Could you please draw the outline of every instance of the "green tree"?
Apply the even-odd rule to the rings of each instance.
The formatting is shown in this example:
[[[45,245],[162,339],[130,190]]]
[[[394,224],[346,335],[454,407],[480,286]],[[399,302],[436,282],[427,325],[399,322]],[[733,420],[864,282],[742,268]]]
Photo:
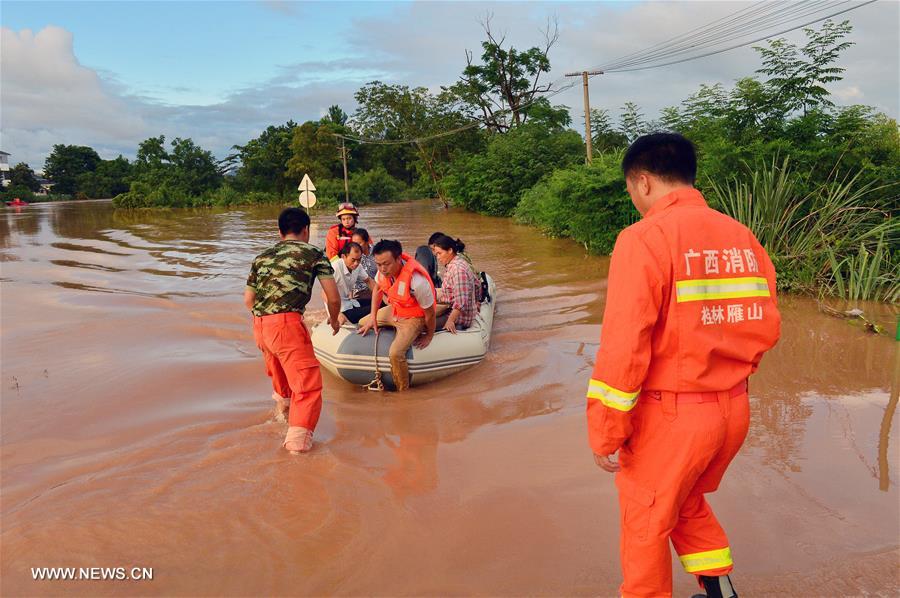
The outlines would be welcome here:
[[[95,149],[85,146],[56,144],[45,162],[44,171],[45,176],[55,183],[54,192],[68,194],[72,194],[78,191],[77,182],[79,176],[85,173],[95,171],[101,160]]]
[[[628,102],[624,103],[620,116],[620,126],[619,130],[627,139],[629,144],[647,131],[647,124],[638,106],[633,102]]]
[[[803,29],[808,41],[803,47],[799,47],[782,38],[770,41],[768,47],[753,47],[762,55],[763,65],[757,72],[768,75],[767,87],[769,87],[775,110],[787,114],[800,110],[804,115],[811,109],[822,106],[829,107],[834,105],[824,85],[841,80],[844,68],[833,65],[842,52],[854,44],[844,39],[853,29],[849,22],[835,23],[830,19],[825,22],[820,30],[808,28]]]
[[[334,124],[343,126],[347,125],[348,119],[349,118],[346,112],[338,105],[331,105],[329,108],[325,116],[321,120],[322,123],[329,122]]]
[[[591,109],[591,123],[592,147],[595,152],[601,153],[628,145],[628,139],[623,133],[615,129],[608,110],[604,109]]]
[[[203,195],[218,189],[224,180],[213,154],[194,143],[192,139],[175,138],[170,142],[171,152],[165,148],[165,135],[149,138],[140,143],[131,178],[130,191],[115,197],[114,205],[125,207],[142,207],[146,206],[167,207],[192,205]]]
[[[346,127],[329,122],[308,121],[294,128],[290,146],[291,156],[287,163],[288,168],[287,175],[290,180],[299,182],[306,173],[315,181],[319,179],[336,178],[343,178],[342,166],[339,150],[339,141],[335,134],[346,134],[350,132]]]
[[[22,162],[15,165],[9,172],[10,188],[27,188],[29,191],[36,192],[40,190],[41,186],[33,170],[26,163]]]
[[[611,253],[618,233],[640,217],[627,195],[621,169],[623,150],[599,153],[589,165],[581,164],[558,169],[525,192],[515,211],[515,218],[520,222],[536,226],[552,237],[570,237],[583,244],[588,251],[595,253]]]
[[[489,129],[496,132],[505,132],[511,127],[525,123],[529,115],[527,108],[537,98],[553,89],[552,82],[541,83],[541,77],[550,72],[549,52],[560,36],[555,22],[548,21],[542,47],[534,46],[525,51],[520,51],[513,47],[505,48],[505,36],[497,38],[491,29],[491,15],[481,23],[487,38],[482,44],[481,65],[473,62],[474,54],[470,51],[466,51],[467,64],[459,81],[450,89],[470,107],[470,115],[480,114]]]
[[[293,156],[291,146],[296,125],[292,120],[283,125],[267,127],[260,136],[249,141],[244,145],[233,145],[242,164],[236,175],[246,190],[274,192],[283,199],[289,186],[288,163]]]
[[[503,135],[492,135],[484,152],[458,157],[453,163],[446,180],[446,186],[454,202],[471,210],[502,216],[510,216],[516,208],[523,193],[544,177],[558,168],[564,168],[584,160],[584,143],[580,134],[572,130],[553,131],[538,123],[528,123],[515,128]]]
[[[168,156],[172,167],[170,176],[174,179],[175,186],[191,196],[197,196],[217,188],[222,184],[222,177],[219,171],[216,160],[210,151],[204,150],[189,138],[185,139],[175,137],[171,143],[172,149]]]
[[[522,109],[523,115],[528,118],[528,122],[542,125],[554,131],[561,131],[570,125],[572,121],[568,106],[560,105],[553,106],[546,97],[541,97],[532,101],[530,105]]]
[[[92,198],[111,198],[128,191],[132,172],[132,165],[127,159],[120,155],[115,160],[102,160],[95,171],[82,174],[78,178],[78,185],[79,191]]]
[[[473,128],[458,131],[455,135],[442,135],[471,124],[460,109],[460,98],[453,92],[445,90],[438,94],[433,94],[423,87],[413,88],[403,85],[388,85],[377,80],[362,87],[355,95],[358,105],[353,121],[363,136],[388,142],[395,139],[410,140],[418,159],[417,168],[431,179],[434,190],[446,207],[448,203],[442,185],[442,177],[451,156],[456,151],[479,142],[477,133]]]

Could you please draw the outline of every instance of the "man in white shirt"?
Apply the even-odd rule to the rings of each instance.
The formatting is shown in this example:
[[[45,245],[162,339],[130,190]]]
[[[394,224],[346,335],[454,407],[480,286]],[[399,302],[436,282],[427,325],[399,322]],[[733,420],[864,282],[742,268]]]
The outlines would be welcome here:
[[[340,249],[338,254],[331,262],[334,272],[334,277],[341,299],[341,313],[338,319],[342,325],[348,322],[355,324],[362,318],[370,313],[371,305],[368,301],[363,305],[357,300],[355,291],[358,281],[365,283],[370,291],[374,291],[375,283],[368,275],[365,269],[360,267],[362,255],[362,247],[354,241],[346,244]]]

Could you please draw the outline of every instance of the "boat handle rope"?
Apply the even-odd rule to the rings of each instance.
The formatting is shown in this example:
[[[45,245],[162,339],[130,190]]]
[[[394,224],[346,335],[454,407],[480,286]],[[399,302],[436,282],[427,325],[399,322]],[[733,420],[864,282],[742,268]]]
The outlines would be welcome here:
[[[374,379],[369,383],[363,386],[363,388],[369,391],[384,392],[385,387],[381,379],[381,373],[379,369],[378,358],[378,342],[381,329],[377,328],[375,334],[374,352],[375,372]]]

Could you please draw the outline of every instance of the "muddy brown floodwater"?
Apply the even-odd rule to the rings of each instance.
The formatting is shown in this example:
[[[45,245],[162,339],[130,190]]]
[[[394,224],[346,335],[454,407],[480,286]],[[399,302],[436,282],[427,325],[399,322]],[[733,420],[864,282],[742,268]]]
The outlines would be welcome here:
[[[491,352],[482,364],[461,374],[398,396],[368,393],[325,373],[324,409],[312,454],[293,457],[280,448],[285,425],[272,422],[270,390],[240,297],[251,258],[274,240],[276,209],[137,211],[114,210],[107,201],[32,206],[0,214],[0,264],[2,268],[1,595],[8,596],[75,595],[549,595],[615,595],[619,583],[617,505],[612,477],[594,466],[586,440],[584,395],[599,335],[608,260],[586,256],[574,242],[547,239],[509,221],[436,208],[426,202],[364,208],[361,224],[378,237],[397,238],[410,247],[437,229],[462,237],[476,263],[496,277],[498,301]],[[736,562],[735,583],[743,595],[897,595],[900,522],[897,425],[890,422],[900,386],[899,343],[821,314],[808,298],[783,297],[784,335],[751,382],[752,421],[749,439],[712,502],[728,530]],[[152,567],[152,581],[34,581],[32,567]],[[676,596],[689,595],[695,587],[690,576],[676,572]],[[319,213],[312,238],[320,244],[331,217]],[[896,314],[880,306],[880,321],[891,328]],[[309,319],[322,318],[322,300],[314,298]]]

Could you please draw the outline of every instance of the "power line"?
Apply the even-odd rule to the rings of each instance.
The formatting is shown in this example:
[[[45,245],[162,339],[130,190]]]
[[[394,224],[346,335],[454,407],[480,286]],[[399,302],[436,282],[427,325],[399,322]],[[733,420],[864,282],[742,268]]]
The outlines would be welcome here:
[[[588,77],[611,72],[631,72],[673,65],[714,55],[755,43],[852,11],[877,1],[873,0],[857,3],[847,0],[804,0],[800,2],[761,2],[639,51],[628,54],[602,65],[589,69]],[[477,118],[468,124],[442,132],[408,139],[394,140],[370,139],[333,133],[335,137],[362,144],[385,145],[398,145],[419,144],[427,141],[452,135],[489,123],[487,118]],[[707,52],[703,50],[777,26],[842,6],[852,2],[850,7],[824,15],[773,33]],[[525,108],[544,98],[550,98],[573,87],[577,83],[572,83],[518,106],[517,111]],[[672,61],[672,57],[698,51],[702,52]],[[513,112],[512,107],[495,113],[493,117]],[[562,77],[551,82],[551,86],[560,83],[566,77]],[[735,32],[740,32],[739,36],[731,37]]]
[[[486,124],[489,124],[489,120],[485,118],[478,118],[473,121],[465,125],[442,132],[413,138],[394,140],[369,139],[360,137],[344,135],[336,133],[332,133],[333,136],[361,144],[380,145],[398,145],[419,144],[430,140],[448,136]],[[532,105],[541,99],[547,98],[548,99],[573,87],[577,83],[571,83],[518,106],[516,110],[521,110]],[[494,113],[495,116],[513,112],[513,109],[509,108]],[[550,85],[563,81],[566,77],[562,77],[552,81]]]
[[[766,8],[766,3],[759,2],[721,18],[690,30],[684,33],[644,49],[622,56],[595,68],[603,69],[605,67],[614,65],[620,62],[644,55],[649,52],[665,48],[680,40],[687,39],[710,27],[723,21],[732,22],[738,19],[741,13],[749,11],[748,15]]]
[[[757,15],[748,20],[734,20],[726,26],[720,29],[714,28],[676,43],[664,42],[661,47],[653,51],[640,53],[629,59],[619,59],[606,65],[607,70],[624,68],[654,61],[660,58],[668,58],[689,52],[712,48],[718,44],[749,36],[761,31],[786,24],[836,7],[850,0],[839,1],[817,0],[791,3],[787,6],[778,7],[782,3],[767,5],[775,8],[764,14]]]
[[[677,60],[669,61],[642,66],[618,67],[614,66],[606,70],[606,72],[628,72],[644,70],[677,64],[710,56],[762,41],[780,35],[796,30],[832,17],[837,16],[873,3],[878,0],[868,0],[863,2],[842,10],[818,17],[812,20],[772,33],[715,50],[691,56]]]

